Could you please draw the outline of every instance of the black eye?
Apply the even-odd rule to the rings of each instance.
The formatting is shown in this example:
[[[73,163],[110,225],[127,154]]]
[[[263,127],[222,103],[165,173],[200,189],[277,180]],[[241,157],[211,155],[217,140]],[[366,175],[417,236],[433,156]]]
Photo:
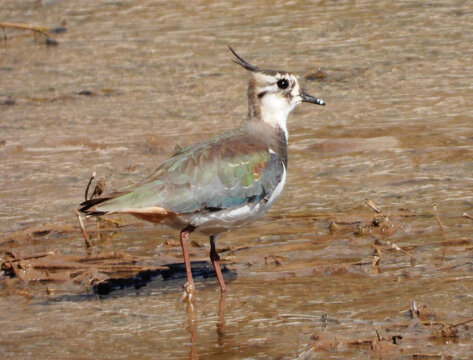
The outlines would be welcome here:
[[[281,89],[285,89],[289,86],[289,82],[285,79],[281,79],[277,82],[277,86]]]

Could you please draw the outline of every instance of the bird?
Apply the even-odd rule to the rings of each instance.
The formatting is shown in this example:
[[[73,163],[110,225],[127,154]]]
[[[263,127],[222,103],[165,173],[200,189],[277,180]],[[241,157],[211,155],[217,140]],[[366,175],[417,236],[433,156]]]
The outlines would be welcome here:
[[[220,258],[216,249],[216,240],[219,235],[230,230],[248,225],[264,215],[280,195],[285,184],[288,161],[288,132],[286,123],[289,113],[302,102],[325,105],[324,101],[303,91],[296,76],[286,71],[264,69],[251,64],[238,55],[232,47],[227,46],[233,55],[232,61],[247,70],[249,77],[247,92],[248,104],[248,116],[241,126],[212,138],[177,150],[172,156],[141,181],[123,190],[82,202],[78,211],[91,216],[101,216],[113,214],[129,214],[149,222],[166,224],[180,231],[180,242],[185,265],[187,280],[184,286],[184,297],[191,300],[195,291],[195,284],[192,275],[187,242],[191,233],[195,231],[208,236],[210,241],[210,259],[217,277],[221,293],[227,290],[220,266]]]

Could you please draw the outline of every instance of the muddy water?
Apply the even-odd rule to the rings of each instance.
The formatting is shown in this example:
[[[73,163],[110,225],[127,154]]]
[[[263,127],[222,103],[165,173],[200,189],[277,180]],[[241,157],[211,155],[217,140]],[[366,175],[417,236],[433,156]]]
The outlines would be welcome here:
[[[389,327],[409,324],[408,310],[412,301],[433,309],[437,321],[454,324],[473,317],[471,220],[462,216],[463,212],[473,214],[473,92],[472,81],[473,5],[465,1],[377,1],[369,0],[265,3],[232,1],[168,2],[144,1],[91,2],[31,1],[0,2],[0,20],[55,26],[65,19],[68,33],[53,35],[61,44],[50,48],[30,34],[8,29],[0,48],[0,226],[3,238],[37,224],[74,224],[73,207],[83,199],[84,188],[92,171],[105,178],[109,190],[138,180],[170,155],[175,144],[186,145],[241,124],[246,114],[246,74],[231,62],[226,45],[231,44],[248,60],[260,66],[289,69],[300,75],[307,92],[325,99],[327,107],[301,106],[289,118],[289,171],[285,191],[268,216],[252,226],[219,238],[219,246],[235,249],[225,254],[230,292],[221,301],[214,278],[198,280],[196,305],[192,311],[179,301],[183,280],[152,281],[140,289],[125,289],[100,298],[88,288],[70,283],[23,283],[15,279],[2,279],[0,324],[3,334],[0,344],[1,358],[114,358],[193,359],[337,358],[407,358],[421,354],[469,359],[473,348],[471,327],[461,325],[456,339],[405,339],[409,351],[378,353],[368,347],[348,346],[342,339],[360,340],[390,335]],[[112,240],[100,244],[99,250],[118,250],[160,263],[180,259],[178,247],[167,248],[166,259],[161,252],[176,233],[142,224],[115,234]],[[57,234],[30,241],[2,244],[2,251],[51,251],[85,255],[79,231],[68,234]],[[370,226],[373,211],[363,203],[369,197],[392,218],[384,232]],[[373,268],[373,242],[381,243],[382,259]],[[332,346],[317,344],[316,330],[332,337]],[[205,260],[207,248],[194,248],[194,260]],[[388,248],[386,240],[394,242],[415,258]],[[436,202],[444,233],[432,214]],[[394,216],[402,210],[421,216]]]

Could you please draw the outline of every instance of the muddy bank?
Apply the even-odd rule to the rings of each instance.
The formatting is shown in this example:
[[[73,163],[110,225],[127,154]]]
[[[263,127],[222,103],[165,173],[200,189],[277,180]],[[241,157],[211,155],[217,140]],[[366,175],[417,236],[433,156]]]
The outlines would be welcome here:
[[[104,251],[100,244],[105,241],[110,241],[121,232],[126,231],[138,232],[145,224],[129,217],[116,220],[106,218],[88,219],[86,228],[82,219],[75,224],[46,224],[33,226],[7,235],[0,243],[2,277],[21,280],[16,284],[22,286],[31,282],[70,282],[80,284],[84,291],[92,290],[99,294],[107,294],[115,290],[132,286],[138,288],[160,276],[161,280],[185,278],[185,272],[181,262],[166,264],[170,258],[168,253],[160,259],[159,256],[140,256],[117,251]],[[373,210],[374,214],[325,214],[295,213],[285,216],[274,216],[279,221],[296,221],[306,224],[319,223],[326,229],[327,235],[318,238],[319,242],[330,241],[332,237],[342,234],[348,235],[355,241],[359,238],[369,237],[374,239],[372,244],[373,254],[372,259],[338,264],[311,260],[301,265],[287,264],[285,253],[299,251],[310,254],[312,241],[299,241],[295,243],[278,244],[276,250],[271,246],[265,246],[265,253],[254,256],[239,255],[251,251],[251,246],[229,246],[217,249],[230,268],[243,269],[242,262],[250,266],[254,263],[277,266],[279,277],[292,271],[297,276],[358,273],[363,272],[362,267],[371,264],[371,272],[378,273],[385,253],[394,253],[409,258],[413,265],[417,258],[409,252],[416,250],[417,246],[413,245],[402,248],[392,241],[410,219],[436,220],[440,230],[444,235],[444,240],[433,244],[422,244],[422,247],[434,246],[441,247],[470,245],[469,238],[455,239],[447,239],[438,214],[417,214],[411,211],[403,210],[390,214],[385,213],[371,200],[365,199],[366,206]],[[69,239],[82,233],[84,239],[83,248],[65,253],[47,242]],[[193,262],[193,270],[196,276],[204,278],[215,275],[208,262]],[[190,243],[199,258],[205,258],[208,244],[193,238]],[[180,249],[179,242],[169,238],[163,245],[178,259]],[[47,249],[38,252],[42,248]]]
[[[219,298],[217,281],[211,265],[207,260],[209,248],[206,239],[195,239],[191,248],[192,265],[197,285],[197,298],[191,309],[180,301],[185,272],[177,239],[169,238],[152,255],[123,248],[120,238],[149,238],[145,225],[130,218],[119,219],[120,229],[115,223],[103,224],[98,232],[94,221],[85,221],[93,247],[87,248],[77,225],[42,225],[9,235],[2,243],[2,293],[12,299],[19,297],[37,309],[78,302],[87,308],[99,299],[103,305],[112,300],[121,310],[133,298],[142,299],[140,315],[126,316],[126,323],[142,327],[142,320],[160,323],[150,308],[163,301],[169,306],[182,307],[176,312],[187,318],[175,330],[182,328],[190,339],[189,354],[208,353],[197,339],[204,337],[209,326],[216,326],[220,349],[245,348],[249,351],[264,349],[265,354],[288,354],[276,341],[283,335],[295,340],[294,334],[300,332],[300,343],[292,348],[293,358],[308,359],[337,357],[398,358],[468,358],[473,346],[472,337],[471,286],[473,240],[469,237],[455,237],[443,226],[441,213],[418,214],[405,208],[389,214],[371,200],[367,200],[364,214],[314,214],[302,213],[276,217],[273,221],[281,225],[267,238],[255,239],[251,232],[247,234],[248,240],[237,245],[225,241],[219,249],[229,290],[228,295],[215,304]],[[83,311],[66,310],[70,319],[83,315]],[[110,252],[104,244],[111,236],[115,250]],[[262,321],[263,328],[247,326],[255,321]],[[296,236],[287,225],[296,226],[301,230]],[[458,222],[471,221],[468,217],[458,217]],[[282,331],[277,324],[285,324],[287,331]],[[234,332],[248,332],[236,338]],[[420,235],[431,240],[418,241]],[[242,320],[242,311],[248,312]],[[65,242],[73,247],[64,247]]]
[[[444,359],[467,358],[473,349],[470,344],[467,348],[454,351],[447,350],[449,343],[460,344],[470,335],[473,318],[466,319],[452,324],[446,323],[447,319],[458,318],[458,314],[453,309],[449,314],[441,313],[424,305],[420,306],[412,302],[410,309],[403,311],[400,315],[392,314],[390,318],[371,325],[374,333],[370,338],[358,338],[355,333],[347,329],[347,324],[344,324],[345,330],[331,331],[329,325],[323,330],[315,332],[311,337],[309,348],[296,358],[302,360],[325,358],[330,358],[333,354],[350,356],[355,350],[361,356],[372,358],[421,359]],[[336,319],[324,318],[320,320],[329,323],[341,323]],[[438,347],[443,349],[438,351]]]

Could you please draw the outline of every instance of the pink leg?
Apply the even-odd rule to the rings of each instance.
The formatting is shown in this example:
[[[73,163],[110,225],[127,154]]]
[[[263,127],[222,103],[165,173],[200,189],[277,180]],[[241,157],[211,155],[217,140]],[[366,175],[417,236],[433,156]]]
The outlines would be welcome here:
[[[195,290],[195,286],[192,275],[188,252],[187,245],[190,233],[194,231],[196,227],[189,226],[181,231],[180,235],[180,239],[184,260],[187,278],[186,284],[184,285],[185,291],[183,298],[186,298],[190,301]]]
[[[224,279],[222,275],[221,270],[219,263],[220,257],[217,252],[215,246],[215,240],[216,236],[212,235],[211,237],[210,235],[210,243],[211,247],[210,254],[210,258],[216,274],[219,283],[220,289],[222,293],[226,292],[226,289]]]

